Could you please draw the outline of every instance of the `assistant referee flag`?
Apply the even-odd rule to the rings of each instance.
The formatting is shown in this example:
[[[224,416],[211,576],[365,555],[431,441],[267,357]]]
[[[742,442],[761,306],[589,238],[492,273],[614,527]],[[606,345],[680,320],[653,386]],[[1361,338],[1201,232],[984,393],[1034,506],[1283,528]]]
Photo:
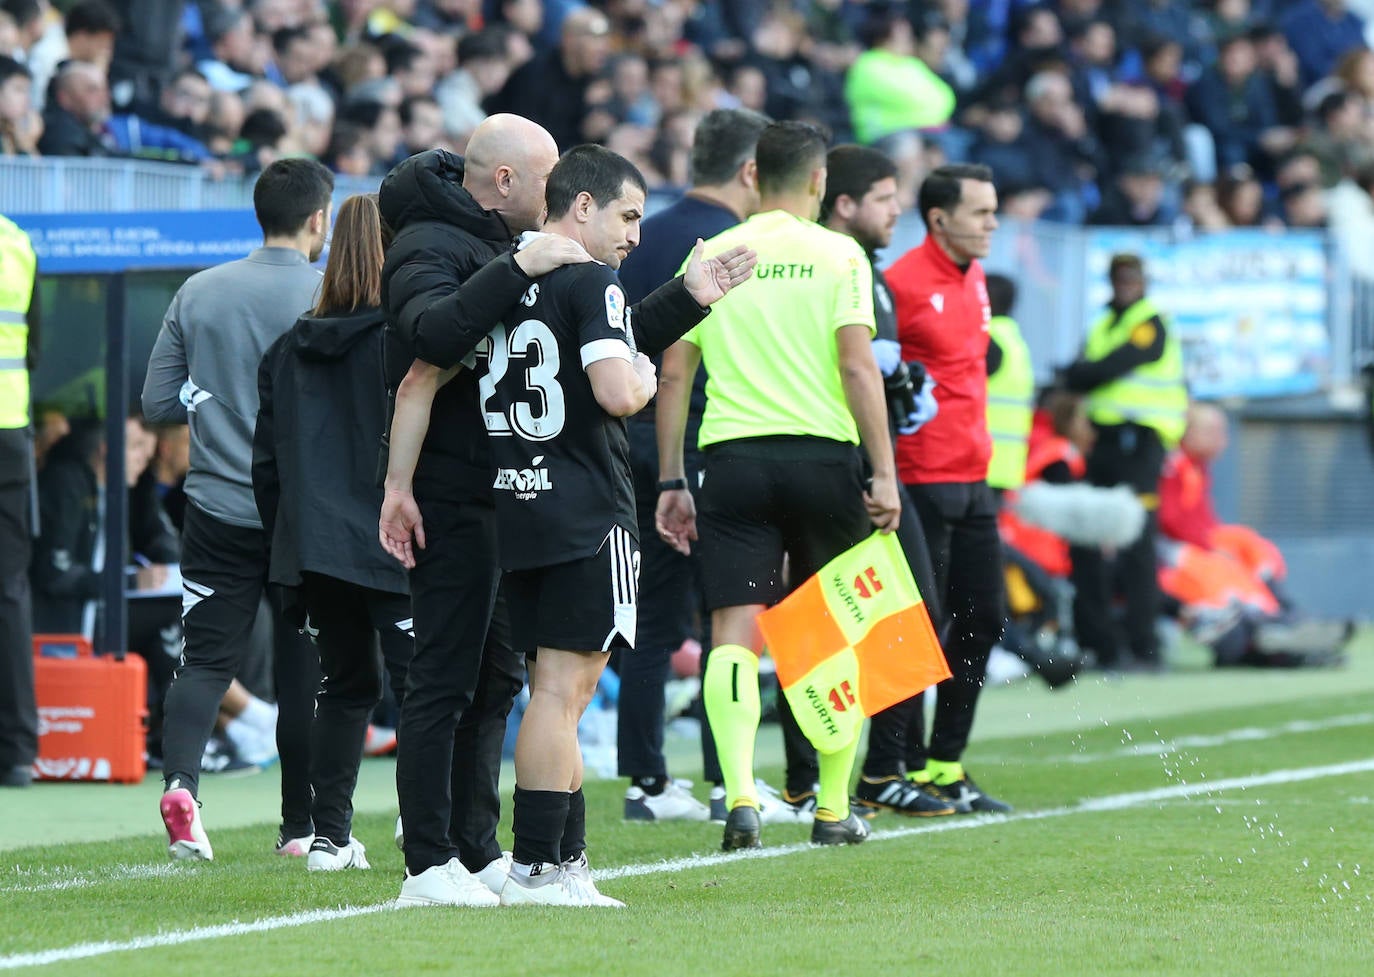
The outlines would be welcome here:
[[[819,751],[827,754],[847,746],[860,732],[864,718],[914,696],[951,675],[923,601],[895,535],[876,533],[831,561],[784,600],[758,617],[761,631],[776,666],[779,683],[803,732]]]

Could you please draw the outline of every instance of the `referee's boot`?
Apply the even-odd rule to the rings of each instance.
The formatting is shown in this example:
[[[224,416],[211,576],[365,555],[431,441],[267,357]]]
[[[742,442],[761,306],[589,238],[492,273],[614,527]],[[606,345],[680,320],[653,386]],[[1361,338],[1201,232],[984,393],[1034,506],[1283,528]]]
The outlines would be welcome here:
[[[747,804],[740,804],[730,810],[726,818],[723,836],[722,849],[726,851],[761,847],[761,830],[759,810],[754,806]]]
[[[845,818],[841,819],[827,809],[819,808],[812,826],[811,844],[830,846],[861,843],[870,835],[869,824],[852,809]]]

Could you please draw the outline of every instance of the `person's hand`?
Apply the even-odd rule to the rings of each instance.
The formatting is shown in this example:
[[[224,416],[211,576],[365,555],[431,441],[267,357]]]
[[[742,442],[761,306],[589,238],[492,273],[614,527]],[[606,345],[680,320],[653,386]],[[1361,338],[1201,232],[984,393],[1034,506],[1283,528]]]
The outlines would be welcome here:
[[[745,281],[751,276],[758,257],[756,252],[744,244],[707,259],[703,259],[704,243],[699,237],[684,273],[684,283],[689,293],[700,306],[707,307],[722,298],[729,290]]]
[[[142,591],[150,591],[160,589],[165,583],[168,577],[168,565],[155,564],[148,566],[140,566],[135,572],[135,589]]]
[[[915,409],[907,415],[906,422],[898,426],[898,434],[903,435],[915,434],[921,427],[928,423],[938,414],[939,406],[933,392],[936,385],[934,379],[927,375],[920,390],[915,397]]]
[[[657,387],[656,367],[651,359],[643,353],[637,353],[632,363],[633,369],[651,398],[656,395]]]
[[[895,476],[891,475],[883,477],[874,476],[869,491],[864,493],[864,505],[873,524],[880,532],[886,534],[895,531],[900,521],[901,507]]]
[[[881,374],[885,377],[891,376],[898,368],[902,361],[901,344],[894,340],[884,339],[873,339],[872,344],[874,355]]]
[[[515,262],[526,275],[532,278],[539,277],[565,264],[580,263],[592,260],[590,255],[581,245],[564,235],[546,233],[539,236],[515,255]]]
[[[690,490],[684,489],[659,492],[655,518],[656,529],[661,539],[683,555],[690,555],[692,542],[698,538],[695,523],[696,513],[694,500]]]
[[[386,489],[379,521],[379,540],[384,550],[398,560],[407,569],[414,569],[415,563],[412,541],[421,549],[425,548],[425,538],[421,515],[417,504],[411,492],[398,489]]]

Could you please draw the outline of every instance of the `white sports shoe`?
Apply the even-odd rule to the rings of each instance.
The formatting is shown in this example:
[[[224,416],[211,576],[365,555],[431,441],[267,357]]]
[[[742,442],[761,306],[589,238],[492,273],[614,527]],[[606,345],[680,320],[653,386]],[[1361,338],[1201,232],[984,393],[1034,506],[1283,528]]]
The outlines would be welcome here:
[[[624,799],[624,820],[629,821],[657,821],[672,820],[705,821],[709,819],[710,809],[691,794],[689,790],[679,781],[669,781],[660,795],[650,795],[638,786],[629,786]]]
[[[563,870],[578,884],[591,893],[594,906],[612,908],[625,908],[624,903],[600,892],[594,884],[585,852],[581,852],[576,858],[561,863]]]
[[[501,900],[475,877],[464,869],[455,856],[445,864],[432,867],[414,876],[407,871],[396,906],[402,908],[421,906],[446,906],[495,907]]]
[[[500,904],[504,906],[538,905],[543,906],[591,907],[596,905],[594,889],[583,884],[571,875],[564,866],[550,863],[536,863],[528,867],[528,875],[517,865],[513,865],[500,895]]]
[[[512,854],[504,851],[499,858],[493,860],[486,866],[474,874],[479,881],[495,894],[499,896],[509,874],[512,861]]]
[[[312,871],[336,871],[350,868],[359,869],[370,869],[370,865],[366,857],[364,845],[356,839],[350,838],[349,843],[341,849],[325,838],[317,836],[311,843],[307,857],[307,870]]]
[[[176,788],[163,793],[160,803],[160,812],[168,834],[170,858],[179,860],[186,859],[212,861],[213,857],[212,849],[200,819],[198,803],[188,789]]]
[[[814,792],[806,794],[794,801],[787,799],[778,791],[761,779],[756,779],[755,783],[759,798],[760,821],[764,824],[813,824],[816,805],[816,796]]]
[[[404,852],[404,831],[401,817],[398,815],[395,825],[394,836],[394,841],[397,849]]]
[[[291,839],[286,839],[279,833],[274,850],[275,854],[286,857],[307,857],[315,838],[313,834]]]

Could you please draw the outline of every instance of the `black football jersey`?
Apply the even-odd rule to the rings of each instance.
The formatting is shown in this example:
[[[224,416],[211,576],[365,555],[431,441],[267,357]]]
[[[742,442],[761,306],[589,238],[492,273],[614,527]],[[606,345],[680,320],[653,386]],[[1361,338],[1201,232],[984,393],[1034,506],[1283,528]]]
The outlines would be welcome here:
[[[616,525],[637,537],[634,495],[625,420],[608,415],[596,401],[586,367],[599,359],[618,358],[631,362],[636,354],[628,304],[615,272],[603,263],[590,262],[560,267],[531,285],[520,302],[476,350],[482,414],[490,438],[502,568],[516,570],[568,562],[594,555]]]

